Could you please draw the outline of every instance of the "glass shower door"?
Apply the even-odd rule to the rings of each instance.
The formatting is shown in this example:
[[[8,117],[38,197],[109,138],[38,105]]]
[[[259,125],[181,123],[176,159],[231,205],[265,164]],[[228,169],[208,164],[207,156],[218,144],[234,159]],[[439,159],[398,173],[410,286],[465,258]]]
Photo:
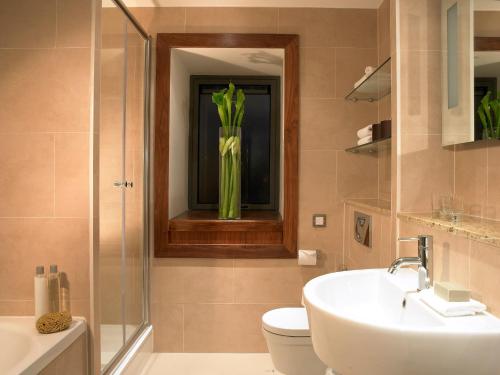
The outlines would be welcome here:
[[[144,307],[142,303],[144,299],[144,253],[145,235],[144,231],[145,225],[144,163],[144,132],[145,106],[144,99],[145,77],[145,62],[146,46],[143,38],[135,29],[131,23],[127,21],[126,64],[126,75],[127,79],[126,102],[125,147],[125,179],[129,184],[125,191],[125,244],[124,251],[125,268],[124,283],[126,292],[124,316],[125,322],[125,336],[126,340],[133,336],[144,320]]]
[[[125,194],[120,184],[124,179],[124,167],[123,163],[124,151],[123,139],[126,108],[124,98],[126,89],[124,76],[126,51],[124,42],[126,29],[126,22],[125,17],[117,7],[102,8],[101,17],[101,77],[100,110],[101,117],[99,133],[99,158],[100,162],[99,171],[99,198],[100,244],[99,248],[100,278],[100,298],[101,364],[102,369],[118,354],[124,343],[123,322],[123,313],[122,263],[124,220],[123,207]]]
[[[105,370],[119,361],[124,351],[131,345],[137,334],[147,323],[147,272],[148,268],[147,243],[147,191],[147,118],[146,114],[148,42],[120,7],[107,7],[101,9],[101,27],[102,33],[100,54],[101,66],[101,81],[100,104],[101,122],[99,134],[100,142],[100,187],[99,191],[100,211],[100,291],[101,369]]]

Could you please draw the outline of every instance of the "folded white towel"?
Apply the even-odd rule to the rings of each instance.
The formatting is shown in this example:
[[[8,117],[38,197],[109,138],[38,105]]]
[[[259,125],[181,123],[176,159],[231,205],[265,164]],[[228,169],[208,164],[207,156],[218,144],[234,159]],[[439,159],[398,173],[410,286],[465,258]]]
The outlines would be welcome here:
[[[421,291],[423,292],[419,292],[420,299],[430,307],[437,312],[446,317],[454,317],[475,315],[486,310],[486,306],[478,301],[472,299],[467,302],[449,302],[434,294],[433,288]]]
[[[365,75],[368,75],[372,73],[376,70],[376,67],[371,66],[367,66],[365,69]]]
[[[368,135],[370,136],[367,136],[358,140],[357,143],[357,145],[362,145],[372,142],[372,135]]]
[[[365,73],[358,81],[354,83],[354,88],[358,88],[376,69],[376,67],[368,66],[365,69]]]
[[[373,126],[372,124],[360,129],[357,131],[357,135],[359,139],[364,138],[368,136],[372,136],[372,130]]]

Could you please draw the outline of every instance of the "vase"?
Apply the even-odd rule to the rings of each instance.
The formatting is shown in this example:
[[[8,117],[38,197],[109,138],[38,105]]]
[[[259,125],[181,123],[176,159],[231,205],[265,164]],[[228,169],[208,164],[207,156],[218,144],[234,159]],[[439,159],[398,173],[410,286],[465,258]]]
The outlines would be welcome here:
[[[241,128],[237,127],[220,127],[219,132],[219,219],[241,219]]]

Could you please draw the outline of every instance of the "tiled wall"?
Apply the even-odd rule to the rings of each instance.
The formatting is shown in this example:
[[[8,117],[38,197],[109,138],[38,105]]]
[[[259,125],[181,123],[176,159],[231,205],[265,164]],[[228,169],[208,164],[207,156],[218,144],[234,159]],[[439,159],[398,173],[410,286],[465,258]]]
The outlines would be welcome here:
[[[441,147],[441,51],[440,28],[440,2],[432,0],[400,0],[401,50],[401,104],[401,147],[398,152],[401,174],[400,205],[399,210],[409,212],[430,212],[432,207],[432,193],[455,193],[464,197],[467,213],[499,219],[499,195],[500,172],[497,161],[500,154],[498,142],[479,142],[448,147]],[[496,287],[500,284],[500,249],[446,233],[400,221],[400,235],[411,235],[427,233],[435,236],[434,255],[436,264],[437,280],[452,280],[471,288],[475,297],[489,305],[490,311],[500,315],[500,296]],[[416,255],[416,245],[400,245],[400,255]]]
[[[395,258],[394,254],[391,253],[391,217],[390,212],[383,212],[379,209],[370,209],[348,203],[345,208],[345,220],[344,224],[345,232],[345,264],[348,270],[357,269],[364,269],[388,267]],[[362,213],[371,217],[371,247],[361,244],[355,240],[355,212]]]
[[[0,247],[0,314],[33,314],[33,277],[36,264],[56,263],[68,276],[73,314],[88,316],[89,305],[88,184],[89,93],[90,67],[90,1],[79,0],[57,1],[20,0],[0,2]]]
[[[377,38],[377,10],[323,9],[225,8],[132,8],[132,12],[151,34],[159,32],[229,32],[252,33],[296,33],[300,35],[301,83],[299,248],[321,249],[321,263],[316,267],[298,267],[295,260],[244,260],[154,259],[152,273],[152,312],[155,329],[155,351],[167,352],[250,352],[267,350],[260,329],[260,318],[263,312],[274,307],[299,305],[302,285],[314,276],[337,269],[342,264],[344,211],[342,201],[345,197],[378,198],[378,159],[372,156],[347,154],[344,149],[353,145],[356,140],[356,130],[377,119],[379,107],[374,103],[349,103],[343,98],[362,74],[366,65],[376,65],[378,61]],[[324,229],[312,229],[312,213],[327,213],[329,226]]]

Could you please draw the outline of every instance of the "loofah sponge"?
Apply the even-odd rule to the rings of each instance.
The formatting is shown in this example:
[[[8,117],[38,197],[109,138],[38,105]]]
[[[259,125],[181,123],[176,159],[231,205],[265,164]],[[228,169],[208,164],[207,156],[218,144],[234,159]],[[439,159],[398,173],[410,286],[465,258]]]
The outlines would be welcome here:
[[[43,334],[48,334],[62,331],[68,329],[72,321],[72,317],[70,313],[66,312],[55,312],[45,314],[38,319],[36,323],[36,327],[38,331]]]

